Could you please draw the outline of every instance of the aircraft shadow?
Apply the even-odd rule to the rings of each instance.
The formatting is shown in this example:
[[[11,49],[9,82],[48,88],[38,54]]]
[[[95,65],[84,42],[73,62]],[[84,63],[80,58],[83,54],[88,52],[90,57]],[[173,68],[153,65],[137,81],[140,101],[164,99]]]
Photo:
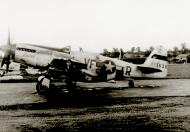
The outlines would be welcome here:
[[[31,103],[24,104],[6,105],[2,105],[0,106],[0,110],[16,110],[20,109],[29,110],[51,109],[64,108],[78,108],[93,107],[110,106],[118,104],[138,103],[142,103],[141,98],[142,97],[135,97],[135,99],[132,97],[113,97],[108,94],[114,91],[112,90],[122,90],[126,88],[123,88],[97,88],[85,88],[78,86],[75,90],[71,91],[67,91],[63,85],[59,85],[61,86],[56,86],[56,88],[52,90],[48,93],[45,95],[38,95],[36,96],[40,96],[46,100],[45,102]],[[147,100],[152,99],[147,97],[147,98],[149,99]],[[37,94],[39,93],[35,93],[33,94]],[[128,88],[130,87],[125,87]],[[154,100],[156,99],[155,97]]]
[[[100,104],[101,101],[105,99],[111,97],[107,94],[111,92],[111,90],[107,88],[85,88],[78,86],[76,89],[68,91],[64,86],[57,86],[57,88],[51,91],[46,95],[43,97],[47,99],[47,103],[60,106],[62,105],[71,107],[74,106],[72,107],[88,106],[92,105],[96,106]]]
[[[62,108],[67,108],[69,107],[74,108],[91,107],[95,107],[100,106],[109,105],[109,104],[111,97],[107,94],[112,91],[108,90],[110,89],[89,89],[85,88],[77,87],[77,89],[69,92],[65,89],[63,88],[59,88],[59,85],[56,89],[52,90],[45,95],[37,95],[35,96],[40,96],[46,101],[44,102],[38,102],[22,104],[8,105],[0,105],[0,110],[16,110],[20,109],[29,110],[51,109]],[[38,94],[37,91],[36,93],[32,93],[34,94]]]

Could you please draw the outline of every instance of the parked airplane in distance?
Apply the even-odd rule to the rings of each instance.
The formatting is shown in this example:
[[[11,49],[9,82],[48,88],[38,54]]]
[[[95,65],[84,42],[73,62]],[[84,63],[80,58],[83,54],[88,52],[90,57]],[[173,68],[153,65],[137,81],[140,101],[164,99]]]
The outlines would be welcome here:
[[[9,69],[9,65],[12,61],[46,70],[47,70],[49,76],[45,76],[43,75],[39,77],[38,82],[36,88],[39,94],[44,94],[50,89],[51,85],[51,81],[52,77],[54,78],[59,77],[63,74],[66,74],[67,66],[66,64],[69,60],[74,65],[78,75],[82,81],[106,81],[116,79],[117,75],[121,76],[125,78],[161,78],[166,77],[167,73],[167,51],[161,46],[155,48],[151,53],[144,63],[145,64],[138,65],[116,59],[103,56],[99,54],[88,53],[81,51],[76,52],[70,51],[69,47],[60,49],[43,46],[28,44],[11,44],[9,36],[8,40],[7,45],[1,48],[1,56],[2,58],[1,67],[5,64],[7,73]],[[129,80],[129,86],[131,87],[135,86],[133,80]],[[79,80],[79,78],[76,79]]]

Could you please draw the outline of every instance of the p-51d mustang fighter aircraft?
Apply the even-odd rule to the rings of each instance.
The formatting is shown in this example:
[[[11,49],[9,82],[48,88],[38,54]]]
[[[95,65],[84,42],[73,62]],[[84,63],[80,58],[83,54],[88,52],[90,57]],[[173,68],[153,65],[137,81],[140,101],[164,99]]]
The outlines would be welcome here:
[[[164,78],[167,74],[167,52],[162,46],[154,49],[144,63],[145,64],[138,65],[130,63],[120,60],[103,56],[99,54],[92,54],[92,53],[68,51],[66,48],[60,49],[52,48],[43,46],[28,44],[11,44],[9,37],[8,40],[8,44],[1,48],[1,54],[2,58],[1,67],[6,64],[6,71],[8,71],[11,60],[20,63],[34,67],[41,68],[48,70],[46,74],[39,77],[38,82],[36,88],[39,94],[43,94],[47,92],[51,87],[51,80],[55,77],[59,77],[63,74],[67,74],[67,63],[69,59],[77,70],[76,74],[80,77],[80,80],[87,81],[106,81],[110,80],[115,79],[117,74],[120,73],[120,76],[130,78],[134,77],[143,78]],[[129,80],[129,86],[134,87],[134,82]],[[79,78],[76,79],[79,80]]]

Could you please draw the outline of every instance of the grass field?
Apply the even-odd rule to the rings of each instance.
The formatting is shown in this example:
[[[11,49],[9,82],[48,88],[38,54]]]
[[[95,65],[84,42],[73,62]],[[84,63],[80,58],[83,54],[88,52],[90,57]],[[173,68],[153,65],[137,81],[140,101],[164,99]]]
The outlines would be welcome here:
[[[190,64],[169,64],[168,67],[168,74],[167,78],[190,78]]]

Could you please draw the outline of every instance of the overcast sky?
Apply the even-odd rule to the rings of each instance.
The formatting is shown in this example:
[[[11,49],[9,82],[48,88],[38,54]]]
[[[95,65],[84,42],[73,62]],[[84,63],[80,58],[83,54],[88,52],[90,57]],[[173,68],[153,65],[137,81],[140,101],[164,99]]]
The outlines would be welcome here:
[[[109,51],[113,48],[122,48],[125,50],[130,50],[132,46],[139,46],[143,49],[149,48],[150,46],[163,45],[168,49],[172,49],[176,45],[180,47],[180,43],[186,42],[188,47],[190,48],[190,0],[0,0],[0,42],[2,46],[6,41],[8,25],[11,31],[11,36],[13,43],[20,43],[18,42],[28,43],[51,46],[52,47],[63,47],[69,45],[75,50],[81,47],[86,51],[100,52],[106,47]]]

